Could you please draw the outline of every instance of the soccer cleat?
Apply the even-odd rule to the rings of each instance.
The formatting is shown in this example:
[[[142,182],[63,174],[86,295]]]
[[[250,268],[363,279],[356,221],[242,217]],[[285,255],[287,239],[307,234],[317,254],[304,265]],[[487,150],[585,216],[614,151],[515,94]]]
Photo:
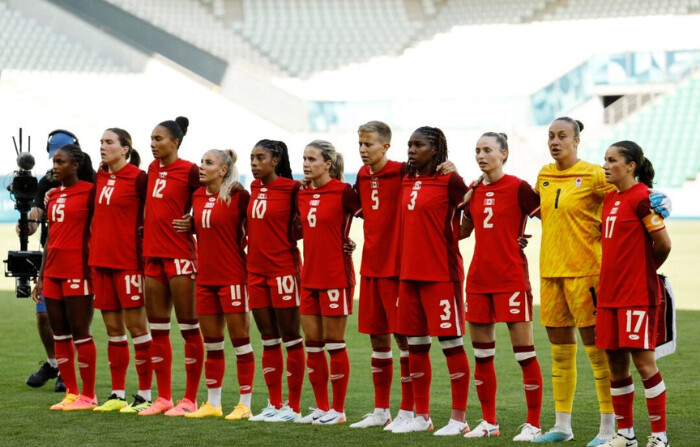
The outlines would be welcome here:
[[[413,418],[413,412],[405,412],[408,414],[404,414],[401,410],[398,415],[390,422],[385,426],[383,430],[388,431],[393,431],[394,428],[412,422]]]
[[[197,411],[197,404],[186,398],[181,399],[183,400],[178,401],[178,404],[164,413],[166,415],[164,416],[175,417],[185,416],[183,415]]]
[[[216,417],[220,417],[223,415],[221,407],[216,407],[207,402],[201,406],[198,410],[190,413],[186,413],[184,416],[187,418],[195,418]]]
[[[301,414],[294,411],[292,408],[285,404],[284,406],[277,411],[276,415],[267,419],[266,418],[266,422],[284,422],[295,421],[300,418],[301,418]]]
[[[274,417],[279,411],[277,408],[270,404],[268,399],[268,405],[258,414],[250,417],[248,420],[253,422],[260,421],[265,421],[270,418]]]
[[[526,424],[521,425],[521,432],[513,438],[513,441],[529,442],[536,438],[541,437],[541,429],[532,425],[528,423],[524,423]]]
[[[62,401],[58,403],[51,406],[50,410],[58,411],[62,411],[65,407],[72,404],[78,399],[78,395],[67,393],[62,400]]]
[[[160,397],[147,408],[138,412],[138,416],[149,416],[164,413],[168,411],[173,408],[173,404],[172,400],[167,400]]]
[[[373,413],[366,414],[361,421],[354,423],[349,426],[352,428],[364,428],[381,426],[385,426],[391,422],[391,416],[389,410],[381,409],[375,409]]]
[[[571,433],[563,432],[556,426],[541,436],[532,440],[531,442],[536,443],[551,443],[571,441],[574,440],[574,435]]]
[[[48,380],[58,377],[58,369],[51,366],[48,361],[44,361],[41,365],[39,369],[26,378],[26,384],[33,388],[37,388],[43,386]]]
[[[57,377],[54,389],[55,392],[66,392],[66,387],[64,382],[60,374],[60,372]]]
[[[142,396],[138,395],[133,395],[134,399],[134,402],[126,406],[119,410],[120,413],[127,414],[135,414],[147,409],[151,407],[151,402],[146,400]]]
[[[467,423],[454,420],[455,419],[450,419],[447,425],[438,430],[433,433],[436,436],[452,436],[457,435],[464,434],[469,432],[469,427]]]
[[[500,434],[499,424],[491,424],[484,420],[480,420],[482,421],[472,430],[467,432],[464,436],[466,438],[476,438],[497,436],[501,435]]]
[[[434,427],[431,419],[425,420],[421,415],[412,419],[409,423],[398,426],[392,429],[392,433],[406,433],[428,431],[432,431]]]
[[[602,444],[603,447],[638,447],[638,444],[636,438],[630,439],[618,433],[610,438],[606,443]]]
[[[127,404],[126,400],[119,397],[113,393],[106,402],[99,406],[94,409],[95,412],[108,412],[120,410],[128,405]]]
[[[314,421],[327,414],[327,411],[322,410],[318,408],[308,408],[313,411],[306,416],[298,418],[293,422],[304,424],[312,424]]]
[[[670,447],[670,443],[669,442],[665,442],[658,437],[653,435],[648,437],[648,442],[646,447]]]
[[[587,447],[594,447],[603,445],[610,440],[613,436],[613,434],[603,434],[599,433],[596,437],[587,444]]]
[[[97,407],[98,403],[96,397],[90,398],[81,394],[73,403],[64,407],[62,411],[72,411],[91,410]]]
[[[238,403],[234,409],[230,414],[225,417],[226,420],[236,420],[247,419],[252,417],[252,413],[250,409],[242,403]]]
[[[325,415],[316,419],[311,423],[314,425],[333,425],[342,424],[346,422],[346,416],[344,412],[339,412],[334,409],[330,409]]]

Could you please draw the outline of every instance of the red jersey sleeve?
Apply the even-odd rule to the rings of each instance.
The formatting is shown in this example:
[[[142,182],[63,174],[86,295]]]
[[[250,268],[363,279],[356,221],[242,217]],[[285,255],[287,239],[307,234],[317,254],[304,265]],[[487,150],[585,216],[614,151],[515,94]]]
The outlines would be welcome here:
[[[449,179],[448,190],[448,195],[450,203],[456,206],[462,203],[465,195],[468,190],[468,188],[463,179],[463,178],[456,173],[452,173]]]
[[[361,208],[360,199],[357,191],[348,184],[343,191],[342,201],[345,212],[350,214],[354,216],[361,212]]]
[[[518,201],[523,212],[530,217],[532,217],[540,210],[540,197],[524,179],[520,184],[518,190]]]

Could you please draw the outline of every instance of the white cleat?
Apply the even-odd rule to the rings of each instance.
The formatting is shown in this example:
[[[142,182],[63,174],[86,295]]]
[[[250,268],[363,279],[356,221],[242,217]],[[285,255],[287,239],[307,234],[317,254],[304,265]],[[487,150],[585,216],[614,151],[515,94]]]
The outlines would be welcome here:
[[[278,409],[276,415],[275,415],[265,420],[267,422],[286,422],[295,421],[301,418],[301,414],[295,412],[292,408],[285,404],[282,408]]]
[[[298,418],[293,422],[303,424],[312,424],[316,420],[323,416],[325,416],[327,412],[318,408],[309,408],[313,411],[311,413],[303,417]]]
[[[498,425],[494,425],[482,420],[474,429],[468,432],[463,436],[466,438],[476,438],[496,436],[500,436],[500,430]]]
[[[605,443],[600,446],[607,447],[638,447],[638,441],[634,438],[630,439],[618,433],[613,436]],[[662,442],[661,446],[665,445]]]
[[[425,420],[421,415],[412,419],[409,423],[396,427],[391,431],[394,433],[407,433],[427,431],[432,431],[434,427],[431,419]]]
[[[434,436],[454,436],[464,434],[469,432],[469,427],[467,423],[454,420],[455,419],[450,419],[447,425],[438,430],[434,432]]]
[[[346,422],[346,416],[344,412],[339,412],[334,409],[330,409],[325,415],[320,417],[316,419],[311,423],[314,425],[331,425],[342,424]]]
[[[361,421],[354,423],[349,426],[352,428],[365,428],[381,426],[385,426],[391,422],[391,417],[390,413],[388,409],[375,409],[373,413],[366,414]]]
[[[541,436],[541,428],[535,427],[528,423],[526,423],[521,426],[521,432],[513,438],[513,441],[528,442],[532,441],[532,440]]]
[[[397,416],[382,429],[388,431],[392,431],[396,428],[408,423],[412,422],[414,416],[412,410],[411,412],[404,410],[400,410]]]
[[[278,411],[274,406],[270,405],[269,399],[268,404],[259,414],[253,416],[248,419],[250,421],[265,421],[270,418],[276,415]]]

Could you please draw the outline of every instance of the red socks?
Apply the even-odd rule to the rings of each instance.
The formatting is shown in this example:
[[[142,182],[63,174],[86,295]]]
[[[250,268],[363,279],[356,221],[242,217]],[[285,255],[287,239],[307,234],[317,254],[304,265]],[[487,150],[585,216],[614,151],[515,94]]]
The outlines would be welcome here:
[[[634,394],[634,387],[632,378],[631,376],[618,381],[611,381],[611,391],[613,407],[614,408],[616,421],[619,429],[626,429],[633,428],[634,420],[633,414]]]
[[[393,363],[392,352],[390,346],[385,348],[378,348],[373,351],[371,358],[371,368],[374,387],[375,403],[374,408],[390,408],[390,402],[391,388],[393,376]]]
[[[129,347],[126,335],[122,335],[120,336],[109,337],[108,346],[108,359],[111,376],[112,390],[125,390],[126,375],[130,359]]]
[[[172,365],[172,349],[169,336],[170,330],[170,318],[149,318],[149,322],[151,329],[152,338],[151,353],[151,361],[153,370],[155,373],[158,390],[158,397],[168,400],[172,399],[171,371]]]
[[[430,337],[409,337],[409,366],[415,404],[417,414],[422,415],[430,415],[430,386],[432,378],[432,367],[429,353],[431,345],[429,342]],[[428,338],[428,343],[422,340]],[[414,340],[414,344],[410,343]]]
[[[440,343],[447,362],[448,371],[450,375],[452,399],[452,410],[454,410],[466,412],[470,374],[470,370],[467,356],[463,344],[463,339],[460,337],[447,340],[441,340]]]
[[[283,340],[287,353],[287,361],[286,365],[287,369],[288,401],[288,405],[296,412],[300,412],[300,403],[303,384],[304,380],[305,360],[305,353],[303,347],[302,336],[294,338],[284,338]]]
[[[540,427],[540,419],[542,403],[543,383],[542,375],[539,363],[536,356],[535,347],[531,345],[527,346],[513,347],[515,357],[521,368],[523,376],[523,384],[525,392],[527,408],[528,409],[526,422],[535,427]]]
[[[262,335],[262,342],[263,347],[262,362],[263,374],[268,390],[270,404],[279,409],[283,405],[282,393],[283,356],[281,346],[281,339],[276,337]]]
[[[344,407],[349,380],[350,370],[350,365],[345,342],[344,340],[326,340],[326,348],[330,356],[330,377],[333,393],[333,403],[332,408],[339,412],[344,412]]]
[[[478,397],[481,404],[482,416],[485,421],[493,425],[497,425],[496,405],[497,383],[497,378],[494,365],[495,346],[495,342],[482,343],[476,342],[472,342],[475,359],[475,368],[474,379]]]
[[[56,359],[61,377],[66,386],[67,393],[78,395],[80,394],[77,383],[77,378],[75,368],[75,348],[74,348],[72,336],[68,334],[62,334],[54,333],[54,347]]]
[[[248,394],[252,393],[253,384],[255,369],[255,361],[252,347],[249,338],[240,338],[231,340],[236,353],[236,361],[237,375],[239,387],[239,394]]]
[[[204,337],[204,346],[206,351],[205,370],[205,379],[207,388],[221,388],[225,370],[224,342],[224,338],[212,338]]]
[[[414,398],[412,382],[409,367],[409,351],[401,351],[400,356],[400,367],[401,389],[401,395],[400,410],[409,411],[413,412],[414,404]]]
[[[329,369],[327,359],[324,350],[325,343],[321,341],[314,341],[306,340],[307,362],[307,366],[309,378],[314,394],[316,402],[316,407],[327,412],[329,408],[328,386],[329,374]]]
[[[648,412],[651,425],[651,431],[654,433],[666,432],[666,388],[660,373],[658,372],[648,379],[643,381]]]
[[[177,322],[184,340],[184,356],[186,375],[186,385],[184,398],[196,403],[197,394],[204,364],[204,348],[199,326],[198,320],[185,320]]]
[[[77,357],[80,374],[82,382],[82,395],[92,398],[95,397],[96,358],[97,356],[95,343],[92,336],[88,335],[79,339],[75,339],[74,343],[77,351]]]
[[[151,352],[152,339],[150,333],[146,333],[132,338],[135,354],[135,365],[139,384],[138,389],[142,391],[150,390],[152,385],[152,380],[153,370],[151,360]]]

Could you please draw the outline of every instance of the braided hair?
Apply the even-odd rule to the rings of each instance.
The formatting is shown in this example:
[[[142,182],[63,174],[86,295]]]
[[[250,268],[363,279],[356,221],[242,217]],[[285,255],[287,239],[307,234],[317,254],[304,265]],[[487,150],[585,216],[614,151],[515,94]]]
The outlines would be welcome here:
[[[256,143],[254,147],[261,147],[269,151],[274,159],[278,157],[279,161],[275,169],[276,175],[287,178],[292,179],[293,177],[289,159],[288,148],[284,142],[276,140],[263,139]]]
[[[429,174],[433,175],[436,171],[438,166],[447,160],[448,153],[448,149],[445,135],[440,128],[425,126],[415,130],[414,133],[418,133],[426,137],[436,152],[430,168]],[[416,174],[415,168],[409,164],[408,168],[408,172],[411,176]]]
[[[69,144],[60,147],[58,150],[66,153],[71,161],[78,164],[78,168],[77,175],[79,180],[86,181],[92,183],[95,181],[96,172],[93,168],[91,159],[88,154],[83,152],[79,146],[74,144]]]

